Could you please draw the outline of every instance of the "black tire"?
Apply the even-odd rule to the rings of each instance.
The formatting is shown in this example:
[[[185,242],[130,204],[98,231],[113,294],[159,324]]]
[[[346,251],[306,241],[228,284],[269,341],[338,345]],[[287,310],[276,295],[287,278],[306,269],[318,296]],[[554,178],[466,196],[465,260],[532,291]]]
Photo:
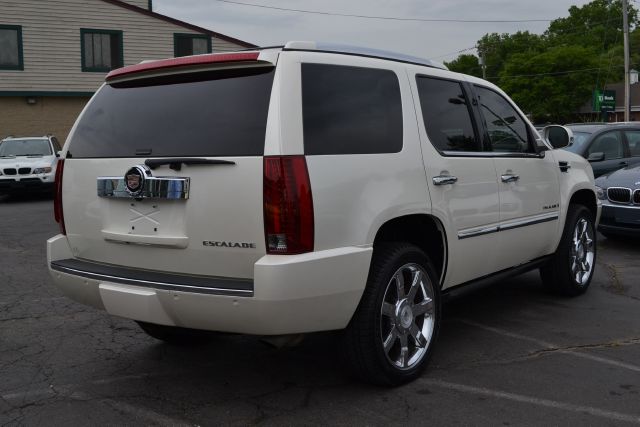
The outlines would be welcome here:
[[[541,278],[546,288],[552,292],[566,296],[576,296],[585,293],[592,281],[596,263],[596,235],[593,215],[585,206],[572,204],[569,207],[564,229],[559,245],[551,260],[540,269]],[[573,248],[577,229],[578,223],[582,224],[586,223],[587,236],[591,243],[582,243],[582,252]],[[584,265],[589,265],[589,272],[582,272],[582,260],[588,261],[585,248],[592,249],[593,253],[592,259]]]
[[[170,326],[156,324],[139,321],[136,321],[142,330],[150,336],[154,338],[165,342],[172,345],[181,346],[187,346],[200,345],[210,340],[214,333],[207,331],[192,329]]]
[[[441,307],[440,289],[437,276],[426,254],[416,246],[404,243],[385,243],[375,247],[366,287],[358,307],[343,335],[346,358],[356,376],[364,381],[381,385],[399,385],[413,380],[419,376],[426,366],[431,355],[439,331]],[[404,280],[404,300],[400,296],[398,282],[395,278],[399,270]],[[421,278],[421,286],[417,286],[411,298],[411,283],[407,283],[406,278],[412,279],[416,277]],[[383,334],[387,339],[387,352],[383,343]],[[422,346],[417,345],[422,337]]]

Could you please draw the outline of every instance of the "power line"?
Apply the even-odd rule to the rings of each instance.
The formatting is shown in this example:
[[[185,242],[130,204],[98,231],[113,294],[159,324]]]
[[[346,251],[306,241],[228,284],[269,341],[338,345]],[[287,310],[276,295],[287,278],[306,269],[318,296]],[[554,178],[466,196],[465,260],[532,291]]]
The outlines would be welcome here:
[[[544,73],[530,74],[514,75],[506,76],[498,76],[488,77],[488,79],[516,78],[525,77],[551,76],[571,74],[572,73],[587,72],[598,71],[603,69],[607,69],[609,67],[597,67],[595,68],[591,68],[570,70],[555,72]]]
[[[506,20],[499,20],[495,19],[491,20],[442,19],[398,17],[352,14],[312,10],[278,7],[252,3],[248,3],[230,0],[214,0],[219,2],[237,5],[290,12],[305,13],[310,14],[334,16],[384,20],[403,21],[428,22],[470,23],[513,23],[536,22],[549,22],[555,19],[528,19]]]
[[[436,59],[456,54],[460,54],[471,50],[477,49],[477,45],[474,46],[447,53],[436,56],[431,57],[427,58],[431,60]]]

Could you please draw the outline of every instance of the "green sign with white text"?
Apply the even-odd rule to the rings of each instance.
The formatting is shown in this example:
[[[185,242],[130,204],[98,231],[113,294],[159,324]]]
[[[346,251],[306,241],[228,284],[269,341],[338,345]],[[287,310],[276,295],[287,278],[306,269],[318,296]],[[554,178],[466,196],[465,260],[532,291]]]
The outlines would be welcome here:
[[[598,112],[603,112],[614,111],[616,106],[616,92],[612,90],[603,90],[605,91],[594,90],[593,95],[593,111]]]

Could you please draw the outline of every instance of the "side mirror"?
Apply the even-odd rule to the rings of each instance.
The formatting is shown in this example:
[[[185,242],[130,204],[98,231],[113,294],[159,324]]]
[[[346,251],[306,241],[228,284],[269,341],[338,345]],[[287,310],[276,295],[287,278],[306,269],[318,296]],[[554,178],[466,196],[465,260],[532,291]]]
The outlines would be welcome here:
[[[605,160],[605,156],[604,152],[594,152],[589,155],[587,159],[590,162],[599,162]]]
[[[573,134],[571,130],[563,126],[557,125],[552,125],[544,127],[542,131],[544,139],[551,144],[554,149],[558,149],[566,147],[573,143]]]
[[[56,157],[60,157],[61,155],[61,151],[58,151],[55,153]]]

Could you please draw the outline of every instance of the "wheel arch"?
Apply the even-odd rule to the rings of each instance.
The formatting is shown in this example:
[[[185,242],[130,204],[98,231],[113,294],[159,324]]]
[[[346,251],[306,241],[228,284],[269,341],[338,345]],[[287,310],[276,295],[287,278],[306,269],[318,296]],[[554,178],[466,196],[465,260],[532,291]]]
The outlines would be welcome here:
[[[593,216],[593,220],[595,221],[597,216],[597,197],[595,191],[588,189],[579,189],[572,194],[570,199],[569,204],[579,204],[587,207]]]
[[[448,256],[448,248],[446,232],[444,227],[440,220],[433,216],[428,214],[411,214],[393,218],[388,220],[379,227],[374,238],[374,252],[377,245],[383,242],[407,242],[413,244],[423,250],[429,258],[435,269],[440,281],[441,286],[447,273]]]

